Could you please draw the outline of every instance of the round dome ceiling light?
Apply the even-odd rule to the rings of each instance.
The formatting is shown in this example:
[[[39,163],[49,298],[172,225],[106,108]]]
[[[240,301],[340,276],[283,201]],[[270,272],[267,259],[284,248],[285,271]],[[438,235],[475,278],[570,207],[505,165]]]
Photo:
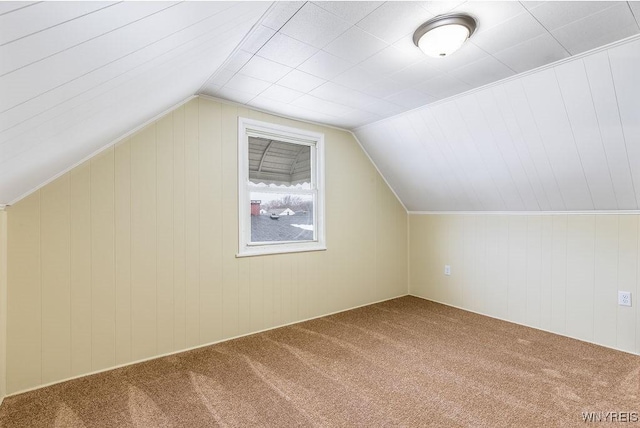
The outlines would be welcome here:
[[[427,55],[433,57],[440,58],[448,56],[459,49],[463,44],[474,32],[476,28],[476,20],[470,16],[462,14],[446,15],[436,17],[422,24],[415,32],[413,36],[413,42],[417,46]]]

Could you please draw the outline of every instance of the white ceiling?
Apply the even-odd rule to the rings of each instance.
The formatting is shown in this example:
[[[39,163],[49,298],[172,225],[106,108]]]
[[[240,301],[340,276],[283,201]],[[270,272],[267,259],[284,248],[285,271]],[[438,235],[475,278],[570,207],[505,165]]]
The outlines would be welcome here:
[[[493,211],[516,210],[525,211],[640,210],[640,47],[640,37],[618,45],[577,58],[429,106],[424,107],[356,130],[356,134],[387,180],[410,211],[486,210]]]
[[[637,4],[617,1],[571,1],[533,2],[501,1],[339,2],[280,2],[253,34],[207,84],[201,92],[281,114],[330,124],[351,129],[491,83],[514,75],[639,33],[640,9]],[[471,39],[451,57],[434,59],[425,56],[412,43],[413,32],[421,24],[434,16],[449,12],[466,12],[478,20],[478,29]]]
[[[455,95],[639,33],[640,2],[485,2],[481,1],[397,2],[10,2],[0,1],[0,204],[11,203],[103,147],[193,94],[205,93],[287,116],[353,129],[403,201],[411,210],[486,209],[637,209],[640,193],[639,113],[637,42],[611,49],[605,62],[603,52],[459,97]],[[470,13],[480,22],[476,34],[459,52],[445,59],[428,59],[410,42],[414,29],[432,16],[453,11]]]
[[[0,2],[0,204],[9,203],[124,134],[196,92],[222,64],[272,4],[263,2]]]

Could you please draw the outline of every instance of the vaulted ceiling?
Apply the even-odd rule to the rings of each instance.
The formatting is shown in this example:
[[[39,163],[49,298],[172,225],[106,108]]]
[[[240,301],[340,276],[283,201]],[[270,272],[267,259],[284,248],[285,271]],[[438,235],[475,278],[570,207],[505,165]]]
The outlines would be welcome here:
[[[640,2],[486,2],[482,1],[392,2],[0,2],[0,204],[10,203],[191,95],[207,94],[283,115],[356,130],[357,137],[409,210],[577,210],[640,209],[640,95],[636,76],[640,75]],[[466,12],[478,19],[478,30],[459,52],[445,59],[428,59],[410,41],[415,28],[433,16],[450,12]],[[627,38],[623,42],[585,54],[581,53]]]

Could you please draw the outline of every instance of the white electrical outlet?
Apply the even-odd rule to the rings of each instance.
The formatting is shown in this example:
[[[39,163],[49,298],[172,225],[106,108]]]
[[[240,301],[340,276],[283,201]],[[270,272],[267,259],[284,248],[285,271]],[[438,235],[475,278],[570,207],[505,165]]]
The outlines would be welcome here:
[[[632,306],[631,296],[631,292],[625,291],[619,291],[618,296],[618,304],[622,306]]]
[[[444,275],[450,276],[451,274],[451,269],[450,265],[445,265],[444,270]]]

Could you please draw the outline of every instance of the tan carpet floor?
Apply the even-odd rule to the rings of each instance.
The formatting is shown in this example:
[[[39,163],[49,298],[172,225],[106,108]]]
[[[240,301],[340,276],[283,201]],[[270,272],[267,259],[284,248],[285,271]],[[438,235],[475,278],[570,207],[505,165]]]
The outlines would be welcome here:
[[[340,426],[387,427],[392,426],[557,427],[601,425],[583,422],[582,412],[640,412],[640,357],[470,313],[413,297],[404,297],[374,305],[99,374],[67,382],[6,399],[0,410],[0,427],[163,427]]]

